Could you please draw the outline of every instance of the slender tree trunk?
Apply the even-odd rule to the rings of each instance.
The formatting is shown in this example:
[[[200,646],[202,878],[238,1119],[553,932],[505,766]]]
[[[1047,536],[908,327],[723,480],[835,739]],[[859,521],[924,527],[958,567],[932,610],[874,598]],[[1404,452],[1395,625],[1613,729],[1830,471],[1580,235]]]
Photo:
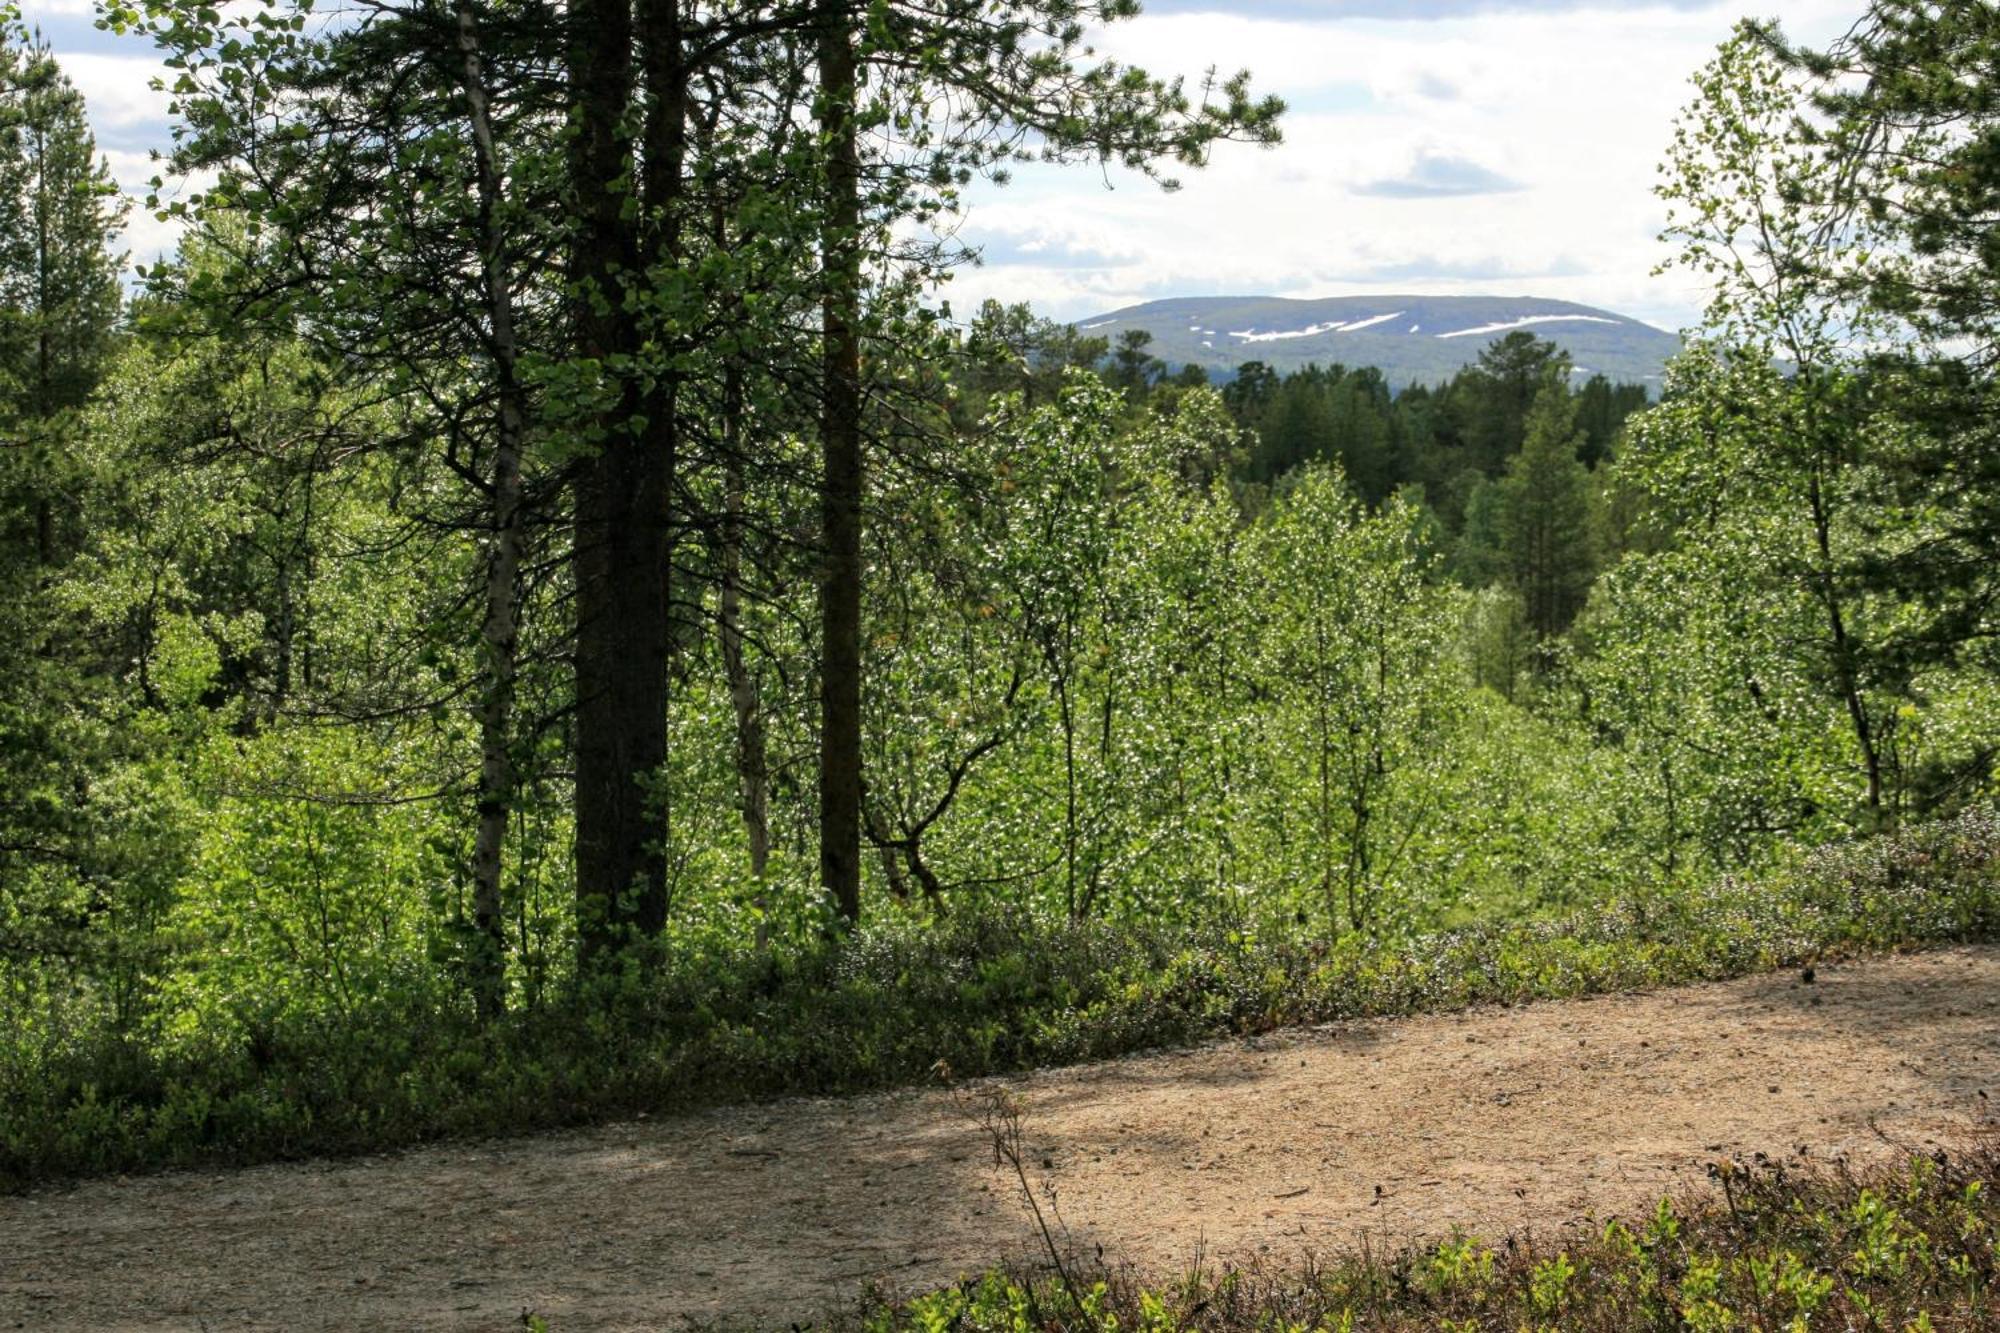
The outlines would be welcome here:
[[[666,682],[669,636],[665,590],[667,461],[649,451],[637,378],[606,363],[637,353],[638,339],[624,294],[640,273],[637,221],[626,215],[632,194],[633,153],[622,124],[634,97],[630,0],[577,0],[570,11],[569,76],[573,99],[571,183],[578,219],[571,274],[578,291],[575,320],[578,353],[616,383],[616,403],[602,416],[594,453],[580,466],[575,495],[575,847],[579,950],[585,965],[663,922],[666,886],[662,820],[648,785],[664,763],[666,751]]]
[[[318,463],[316,458],[308,467],[304,476],[299,551],[299,574],[303,590],[298,594],[297,625],[290,637],[289,649],[293,654],[296,665],[295,675],[301,689],[311,690],[315,682],[315,668],[312,606],[310,598],[315,564],[315,551],[312,538],[316,500],[316,479]]]
[[[1880,749],[1855,668],[1856,646],[1848,630],[1835,575],[1830,535],[1831,521],[1820,480],[1815,474],[1810,481],[1809,496],[1819,566],[1814,581],[1827,617],[1836,682],[1863,758],[1867,784],[1867,806],[1871,822],[1880,830],[1892,814],[1885,805],[1883,771]]]
[[[913,834],[909,840],[906,855],[907,862],[913,875],[918,879],[927,903],[937,918],[942,919],[950,915],[942,882],[923,856],[921,848],[921,834]]]
[[[1065,783],[1065,811],[1064,856],[1066,872],[1066,909],[1072,919],[1079,917],[1081,908],[1078,892],[1078,879],[1080,848],[1080,803],[1078,765],[1076,755],[1076,724],[1066,672],[1056,678],[1059,719],[1063,732]]]
[[[826,194],[822,238],[825,289],[823,303],[822,504],[820,838],[820,876],[843,918],[852,923],[860,918],[861,794],[861,640],[863,455],[860,349],[860,172],[856,120],[858,75],[848,3],[834,0],[822,7],[819,41],[819,125],[826,148]]]
[[[292,563],[291,554],[281,535],[275,558],[274,592],[276,611],[274,627],[275,653],[271,707],[274,715],[282,711],[292,691],[293,663],[293,645],[297,619],[293,603],[291,580]],[[285,502],[273,516],[281,534],[290,518],[290,504]]]
[[[1663,813],[1666,829],[1666,851],[1664,867],[1667,876],[1670,881],[1677,871],[1679,831],[1677,794],[1671,762],[1663,758],[1659,763],[1663,792]]]
[[[53,504],[46,494],[36,498],[35,510],[37,557],[39,563],[45,570],[55,565],[55,532]]]
[[[1363,926],[1365,918],[1362,900],[1372,869],[1371,821],[1372,817],[1371,791],[1373,783],[1368,760],[1364,759],[1350,802],[1352,829],[1345,874],[1345,888],[1349,928],[1358,931]]]
[[[878,855],[889,891],[898,903],[907,904],[909,897],[908,887],[903,876],[902,864],[897,847],[885,842],[878,845]]]
[[[1321,866],[1321,893],[1326,902],[1329,922],[1336,935],[1340,927],[1340,916],[1334,893],[1332,760],[1332,726],[1327,697],[1328,688],[1325,679],[1330,670],[1328,663],[1329,645],[1325,625],[1315,620],[1315,658],[1311,683],[1314,693],[1318,785],[1317,816]]]
[[[680,373],[669,364],[656,370],[642,396],[634,507],[645,550],[626,583],[630,601],[641,609],[643,625],[635,630],[634,652],[643,674],[635,679],[633,708],[645,710],[647,762],[637,775],[643,802],[645,889],[635,896],[633,926],[646,938],[663,932],[670,906],[667,854],[671,832],[669,794],[664,778],[668,754],[669,692],[675,642],[672,584],[675,531],[673,511],[681,444]],[[684,262],[683,187],[688,141],[689,90],[682,0],[637,0],[638,33],[647,101],[642,157],[643,267],[648,274],[678,270]],[[641,341],[666,346],[674,335],[670,329],[646,327]]]
[[[723,416],[725,463],[725,491],[720,554],[719,643],[735,721],[735,750],[740,802],[759,917],[756,928],[756,945],[760,951],[768,946],[766,885],[770,840],[768,816],[768,752],[760,689],[746,661],[741,606],[741,555],[745,486],[741,449],[744,408],[743,376],[740,366],[732,364],[725,369]]]
[[[500,207],[501,173],[478,34],[470,8],[461,4],[456,21],[478,180],[477,211],[489,350],[494,362],[497,390],[497,415],[490,499],[490,531],[481,639],[482,673],[479,713],[481,756],[473,863],[474,954],[469,968],[476,1005],[482,1020],[497,1017],[505,1009],[505,925],[502,906],[503,843],[513,804],[515,781],[511,729],[516,690],[518,629],[516,611],[523,538],[522,472],[526,415],[519,375],[512,292],[508,281]]]
[[[54,411],[53,360],[51,344],[51,253],[47,169],[48,146],[37,130],[35,138],[36,184],[36,384],[31,416],[41,418]],[[45,571],[54,565],[56,558],[54,502],[49,492],[54,478],[43,477],[35,503],[35,517],[38,561]]]
[[[1218,789],[1215,804],[1217,833],[1216,888],[1219,902],[1233,875],[1234,848],[1231,830],[1234,785],[1231,741],[1236,732],[1232,692],[1233,683],[1229,646],[1233,637],[1225,623],[1225,629],[1217,638],[1212,700],[1231,710],[1225,723],[1217,728],[1210,722],[1216,751]],[[1226,548],[1225,558],[1234,564],[1233,548]],[[1211,605],[1209,609],[1212,615],[1218,608]]]
[[[1103,698],[1101,702],[1098,755],[1099,791],[1096,804],[1099,816],[1090,841],[1090,866],[1080,906],[1081,914],[1086,917],[1091,914],[1103,886],[1105,863],[1104,841],[1107,833],[1105,811],[1116,798],[1107,795],[1103,788],[1113,770],[1112,749],[1117,702],[1115,675],[1107,668]]]

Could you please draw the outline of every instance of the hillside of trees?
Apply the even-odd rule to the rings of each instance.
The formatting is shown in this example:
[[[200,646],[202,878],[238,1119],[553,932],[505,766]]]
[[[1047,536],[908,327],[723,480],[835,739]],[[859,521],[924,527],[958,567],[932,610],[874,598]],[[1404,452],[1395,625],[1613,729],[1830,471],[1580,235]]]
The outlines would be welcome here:
[[[1277,139],[1282,109],[1241,77],[1190,84],[1096,61],[1080,26],[1124,5],[576,0],[560,23],[541,7],[383,0],[338,16],[165,1],[105,10],[107,26],[172,58],[176,170],[202,182],[146,204],[186,227],[180,252],[121,285],[120,196],[59,62],[10,19],[0,65],[0,1183],[207,1158],[262,1158],[591,1118],[708,1076],[715,1095],[866,1086],[943,1058],[992,1069],[1323,1011],[1304,977],[1423,978],[1451,995],[1502,994],[1506,955],[1596,911],[1606,979],[1644,950],[1663,977],[1773,957],[1878,908],[1834,894],[1782,900],[1794,936],[1759,932],[1757,901],[1823,843],[1910,833],[1915,867],[1951,860],[1921,829],[1993,802],[2000,741],[2000,267],[1989,219],[2000,176],[1987,11],[1884,0],[1830,53],[1748,26],[1704,70],[1662,176],[1681,255],[1718,284],[1707,322],[1654,406],[1519,331],[1437,389],[1339,367],[1165,377],[1140,338],[1112,345],[1001,305],[954,325],[934,297],[957,253],[929,233],[971,180],[1023,155],[1168,173]],[[1891,896],[1855,939],[1946,938],[1992,924]]]

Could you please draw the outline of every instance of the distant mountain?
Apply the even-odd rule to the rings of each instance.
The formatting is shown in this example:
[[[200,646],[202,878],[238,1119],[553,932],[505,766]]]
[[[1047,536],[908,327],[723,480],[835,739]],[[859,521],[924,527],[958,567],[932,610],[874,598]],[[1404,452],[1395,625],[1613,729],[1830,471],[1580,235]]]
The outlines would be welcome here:
[[[1113,340],[1126,329],[1141,328],[1154,335],[1148,351],[1172,365],[1196,364],[1227,375],[1248,361],[1261,361],[1282,372],[1310,364],[1378,367],[1393,387],[1447,380],[1493,340],[1519,328],[1560,345],[1571,355],[1578,379],[1599,372],[1616,382],[1645,383],[1657,392],[1666,361],[1680,349],[1679,337],[1628,317],[1577,303],[1536,298],[1403,296],[1368,296],[1306,300],[1260,297],[1182,298],[1154,301],[1077,322],[1078,330]]]

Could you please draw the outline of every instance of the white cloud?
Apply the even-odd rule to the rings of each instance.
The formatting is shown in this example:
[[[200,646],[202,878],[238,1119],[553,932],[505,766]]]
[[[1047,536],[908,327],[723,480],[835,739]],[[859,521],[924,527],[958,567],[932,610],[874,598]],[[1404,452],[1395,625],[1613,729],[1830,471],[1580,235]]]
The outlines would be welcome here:
[[[1385,198],[1430,198],[1461,197],[1513,192],[1522,188],[1520,183],[1469,157],[1424,149],[1418,151],[1409,168],[1398,175],[1360,183],[1350,187],[1353,193]]]
[[[84,97],[92,123],[101,136],[107,131],[147,130],[146,138],[165,146],[170,94],[151,85],[167,72],[158,59],[149,55],[124,55],[99,52],[64,52],[57,48],[61,66]]]
[[[1269,152],[1226,144],[1172,196],[1127,173],[1025,166],[1008,189],[979,188],[960,236],[989,250],[987,266],[962,271],[945,293],[960,311],[987,297],[1032,301],[1046,313],[1072,318],[1171,293],[1309,295],[1471,292],[1561,297],[1597,304],[1671,327],[1692,319],[1702,295],[1684,275],[1654,279],[1662,210],[1650,191],[1675,112],[1689,99],[1688,80],[1739,17],[1744,0],[1565,0],[1534,6],[1424,0],[1425,21],[1396,21],[1411,1],[1258,0],[1265,18],[1246,0],[1163,0],[1173,7],[1100,34],[1099,49],[1162,74],[1251,68],[1258,88],[1291,100],[1284,147]],[[84,94],[121,182],[139,193],[154,170],[139,150],[167,146],[167,95],[148,86],[163,70],[142,39],[115,40],[89,27],[90,0],[26,0],[27,18],[46,24],[58,55]],[[1757,0],[1799,36],[1822,41],[1845,29],[1864,0]],[[1383,182],[1449,184],[1453,169],[1477,166],[1516,190],[1455,197],[1438,189],[1379,190]],[[129,242],[136,254],[170,240],[171,230],[136,212]]]
[[[53,19],[91,18],[95,12],[95,0],[26,0],[21,6],[23,20],[32,26]]]
[[[1703,296],[1684,276],[1653,278],[1664,211],[1651,192],[1674,116],[1692,95],[1688,81],[1740,17],[1739,0],[1702,4],[1582,5],[1555,12],[1492,11],[1415,23],[1363,18],[1255,18],[1240,10],[1150,15],[1100,34],[1099,49],[1159,73],[1250,67],[1257,86],[1302,108],[1285,119],[1286,144],[1270,152],[1226,144],[1172,196],[1125,175],[1107,191],[1097,170],[1027,169],[1012,187],[979,191],[961,235],[971,243],[1018,233],[1026,216],[1087,238],[1122,262],[1099,267],[1041,264],[1017,251],[952,283],[955,307],[989,296],[1027,301],[1066,318],[1169,294],[1493,293],[1579,299],[1673,328],[1694,318]],[[1848,26],[1863,0],[1764,0],[1794,35],[1822,42]],[[1452,198],[1453,191],[1483,185],[1520,188]]]

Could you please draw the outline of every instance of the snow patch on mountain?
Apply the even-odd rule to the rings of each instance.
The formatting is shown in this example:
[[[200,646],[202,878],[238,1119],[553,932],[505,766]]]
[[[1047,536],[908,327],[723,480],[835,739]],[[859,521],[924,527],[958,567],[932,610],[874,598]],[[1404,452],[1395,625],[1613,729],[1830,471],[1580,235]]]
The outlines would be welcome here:
[[[1304,329],[1289,331],[1258,332],[1253,329],[1241,331],[1232,331],[1228,336],[1250,343],[1261,343],[1309,337],[1340,330],[1346,327],[1342,321],[1311,325]]]
[[[1401,310],[1356,321],[1341,327],[1339,331],[1347,333],[1352,333],[1384,323],[1402,316],[1405,312]]]
[[[1349,322],[1333,321],[1314,324],[1302,329],[1281,331],[1259,331],[1254,328],[1230,332],[1229,336],[1246,343],[1263,343],[1311,337],[1332,333],[1350,333],[1376,326],[1399,317],[1406,312],[1400,310]],[[1202,332],[1212,334],[1214,330],[1202,330]]]
[[[1472,328],[1437,334],[1433,336],[1443,339],[1492,334],[1537,325],[1566,322],[1584,322],[1608,324],[1617,324],[1618,320],[1604,317],[1587,315],[1539,315],[1522,317],[1514,320],[1497,322]]]

